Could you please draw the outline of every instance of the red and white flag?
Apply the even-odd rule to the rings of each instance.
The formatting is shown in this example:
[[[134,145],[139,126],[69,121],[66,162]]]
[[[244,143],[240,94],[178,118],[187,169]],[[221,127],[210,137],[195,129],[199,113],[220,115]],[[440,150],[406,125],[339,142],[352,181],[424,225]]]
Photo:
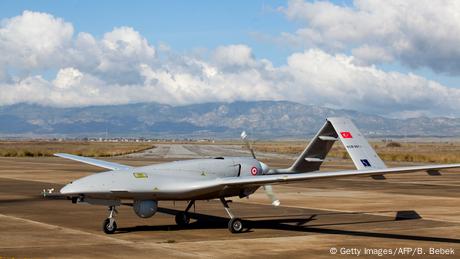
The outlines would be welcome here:
[[[340,133],[343,139],[344,138],[352,138],[352,134],[349,132],[340,132]]]

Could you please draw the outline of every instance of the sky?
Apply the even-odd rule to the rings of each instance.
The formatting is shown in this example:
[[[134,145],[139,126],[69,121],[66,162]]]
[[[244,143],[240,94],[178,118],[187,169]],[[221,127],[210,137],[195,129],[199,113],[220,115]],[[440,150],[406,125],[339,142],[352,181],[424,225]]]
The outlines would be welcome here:
[[[460,1],[432,0],[398,0],[312,1],[301,0],[283,1],[7,1],[0,1],[0,106],[21,103],[28,103],[60,107],[156,102],[177,105],[222,101],[285,100],[342,109],[349,109],[392,117],[443,116],[460,118]]]

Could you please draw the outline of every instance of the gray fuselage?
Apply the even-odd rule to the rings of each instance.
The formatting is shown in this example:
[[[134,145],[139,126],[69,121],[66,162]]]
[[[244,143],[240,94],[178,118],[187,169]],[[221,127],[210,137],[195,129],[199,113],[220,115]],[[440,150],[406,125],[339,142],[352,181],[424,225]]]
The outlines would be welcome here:
[[[246,157],[220,157],[211,159],[197,159],[172,162],[132,168],[128,170],[118,170],[99,173],[78,179],[61,188],[61,193],[72,197],[82,196],[88,198],[113,200],[118,199],[172,200],[191,200],[210,199],[235,196],[245,197],[256,191],[259,186],[240,188],[215,187],[217,182],[228,177],[253,176],[264,174],[268,167],[264,164],[255,159]]]

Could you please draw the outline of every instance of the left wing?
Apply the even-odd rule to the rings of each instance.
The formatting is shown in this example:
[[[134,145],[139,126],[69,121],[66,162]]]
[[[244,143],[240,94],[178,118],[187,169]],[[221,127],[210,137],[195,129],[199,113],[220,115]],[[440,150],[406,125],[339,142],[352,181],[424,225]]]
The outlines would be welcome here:
[[[132,168],[132,167],[125,165],[120,164],[96,159],[85,157],[74,155],[63,153],[58,153],[53,155],[64,158],[84,163],[104,168],[112,170],[127,170]]]
[[[353,170],[330,172],[313,172],[293,174],[292,173],[286,174],[281,174],[265,175],[250,177],[243,177],[221,178],[219,185],[227,186],[231,187],[236,186],[259,186],[272,183],[285,183],[297,181],[301,181],[325,178],[334,178],[352,176],[367,176],[400,173],[409,173],[419,171],[426,171],[429,173],[435,172],[441,169],[460,168],[460,164],[442,164],[440,165],[414,166],[389,168],[365,170]]]

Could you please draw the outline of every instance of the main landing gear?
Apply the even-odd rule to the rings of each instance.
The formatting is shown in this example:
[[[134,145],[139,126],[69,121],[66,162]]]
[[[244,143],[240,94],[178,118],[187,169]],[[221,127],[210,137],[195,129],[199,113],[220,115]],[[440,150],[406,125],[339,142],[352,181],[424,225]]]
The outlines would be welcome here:
[[[188,212],[195,203],[195,200],[191,200],[188,204],[184,212],[180,212],[176,214],[175,219],[177,225],[182,227],[187,226],[190,222],[190,217],[188,213]]]
[[[219,198],[222,203],[227,214],[229,215],[230,219],[228,223],[228,228],[231,233],[241,233],[243,230],[243,221],[239,218],[235,217],[231,211],[228,205],[228,201],[223,198]],[[184,212],[180,212],[176,214],[175,219],[176,222],[178,226],[187,226],[190,222],[190,217],[188,213],[188,212],[195,203],[195,200],[191,200],[188,204]]]
[[[228,230],[232,233],[241,233],[243,230],[243,223],[241,219],[234,216],[230,210],[230,208],[228,205],[228,201],[224,199],[226,198],[221,197],[220,200],[222,203],[227,214],[229,215],[230,219],[228,223]]]
[[[116,231],[117,227],[116,220],[115,222],[115,217],[116,213],[118,213],[114,206],[109,206],[109,209],[110,213],[108,218],[104,220],[103,225],[103,231],[107,234],[112,234]]]
[[[244,227],[241,219],[234,216],[228,205],[228,201],[223,197],[219,199],[222,203],[227,214],[229,215],[230,219],[228,223],[228,228],[231,233],[241,233]],[[107,234],[113,234],[117,229],[117,225],[115,219],[115,217],[118,212],[115,206],[109,206],[109,214],[108,218],[104,220],[103,225],[103,231]],[[176,214],[175,219],[177,225],[182,226],[187,226],[190,222],[190,217],[188,212],[195,203],[195,200],[191,200],[188,204],[184,212],[180,212]]]

